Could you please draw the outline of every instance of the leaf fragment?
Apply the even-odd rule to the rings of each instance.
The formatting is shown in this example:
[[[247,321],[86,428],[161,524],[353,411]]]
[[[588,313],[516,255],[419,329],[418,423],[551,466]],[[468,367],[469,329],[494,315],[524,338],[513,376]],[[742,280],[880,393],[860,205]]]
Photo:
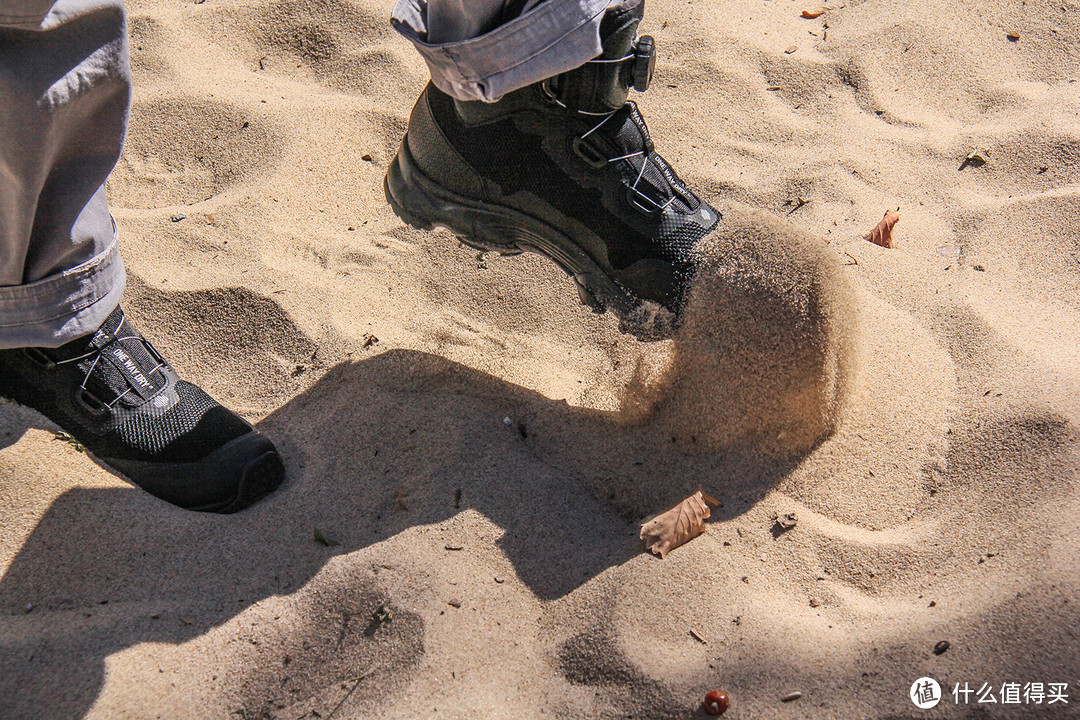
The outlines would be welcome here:
[[[313,530],[313,537],[315,541],[327,547],[338,546],[340,543],[326,536],[319,528],[315,527]]]
[[[814,19],[824,14],[829,9],[823,6],[810,9],[803,9],[801,13],[801,17],[809,19]]]
[[[669,551],[689,541],[704,531],[704,520],[710,517],[711,511],[708,504],[720,505],[719,501],[705,494],[699,490],[679,503],[679,504],[642,525],[639,536],[645,542],[648,550],[664,558]]]
[[[900,216],[897,212],[890,209],[886,211],[883,217],[871,232],[863,238],[882,247],[889,248],[893,248],[892,235],[892,230],[894,226],[899,220]]]
[[[781,513],[777,512],[775,518],[775,523],[785,530],[789,529],[795,526],[798,521],[797,514],[794,512]]]
[[[85,452],[85,447],[75,437],[68,433],[62,430],[54,433],[53,441],[62,441],[72,446],[77,452]]]

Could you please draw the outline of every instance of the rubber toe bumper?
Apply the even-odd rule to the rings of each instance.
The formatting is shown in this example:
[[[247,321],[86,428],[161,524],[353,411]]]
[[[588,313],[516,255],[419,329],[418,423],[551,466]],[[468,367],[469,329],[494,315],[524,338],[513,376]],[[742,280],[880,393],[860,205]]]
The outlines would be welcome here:
[[[231,441],[196,462],[186,463],[160,463],[104,458],[100,460],[148,492],[164,500],[189,510],[227,514],[242,510],[268,494],[280,485],[284,477],[284,466],[272,442],[262,434],[253,431]]]

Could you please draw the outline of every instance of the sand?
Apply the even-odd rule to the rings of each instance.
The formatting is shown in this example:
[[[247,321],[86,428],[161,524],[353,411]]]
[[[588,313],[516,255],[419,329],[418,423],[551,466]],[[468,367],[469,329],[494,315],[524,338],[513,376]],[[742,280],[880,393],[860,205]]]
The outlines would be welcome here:
[[[479,256],[446,233],[408,229],[385,206],[381,181],[427,73],[412,49],[389,30],[384,0],[133,2],[129,5],[136,90],[128,145],[108,187],[130,273],[125,309],[182,373],[243,414],[279,444],[289,473],[283,488],[250,510],[228,518],[187,513],[160,502],[100,468],[37,414],[0,401],[0,718],[699,718],[706,690],[726,689],[732,718],[1065,718],[1080,714],[1080,222],[1080,8],[1071,2],[849,2],[811,20],[799,17],[807,3],[652,0],[642,30],[656,36],[661,55],[654,88],[637,98],[660,150],[725,216],[693,314],[676,340],[643,345],[578,304],[571,282],[544,258]],[[661,560],[643,551],[638,523],[700,487],[720,500],[704,534]],[[953,686],[970,686],[1068,682],[1069,705],[954,703]],[[920,676],[937,678],[946,696],[934,710],[917,710],[907,692]],[[890,207],[901,212],[892,250],[861,239]],[[781,532],[775,513],[796,512],[798,525]],[[315,543],[315,527],[337,545]]]

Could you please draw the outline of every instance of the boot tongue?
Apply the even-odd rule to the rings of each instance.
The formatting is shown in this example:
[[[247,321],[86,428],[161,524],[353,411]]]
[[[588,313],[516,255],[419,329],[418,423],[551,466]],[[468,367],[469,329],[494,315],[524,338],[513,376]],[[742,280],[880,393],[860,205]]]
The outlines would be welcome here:
[[[696,196],[686,187],[670,166],[655,150],[647,127],[635,103],[630,102],[602,126],[601,131],[614,146],[619,156],[643,153],[643,157],[630,159],[630,164],[641,170],[629,184],[642,195],[640,199],[646,207],[668,205],[675,212],[683,213],[695,211],[700,204]]]
[[[152,354],[145,341],[118,309],[90,339],[90,350],[97,350],[79,362],[79,367],[88,374],[85,386],[94,396],[110,405],[117,398],[122,398],[121,403],[129,405],[138,405],[156,395],[167,383],[167,378],[161,372],[155,372],[163,363]]]

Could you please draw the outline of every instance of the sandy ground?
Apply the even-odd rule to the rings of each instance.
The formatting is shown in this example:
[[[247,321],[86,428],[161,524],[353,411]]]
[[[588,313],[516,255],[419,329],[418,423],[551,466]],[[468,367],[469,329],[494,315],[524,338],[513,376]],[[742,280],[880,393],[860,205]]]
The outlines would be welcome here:
[[[642,345],[578,304],[569,279],[543,258],[478,256],[444,231],[416,232],[395,219],[383,200],[381,181],[427,73],[411,48],[388,29],[385,0],[133,2],[129,8],[136,91],[128,147],[108,187],[131,276],[124,307],[180,371],[250,419],[280,445],[289,476],[281,491],[239,516],[201,516],[167,506],[98,467],[37,414],[0,402],[0,715],[4,718],[697,718],[706,690],[726,689],[732,718],[1054,718],[1080,715],[1080,15],[1076,2],[848,1],[811,20],[791,0],[652,0],[642,31],[656,35],[661,54],[654,90],[637,97],[661,152],[726,215],[714,246],[717,284],[700,292],[691,332],[676,342]],[[703,535],[661,560],[642,551],[638,522],[699,487],[722,500]],[[1068,683],[1069,704],[1001,704],[1006,683]],[[907,692],[920,676],[937,678],[946,696],[934,710],[917,710]],[[892,250],[861,239],[890,207],[901,213]],[[992,685],[996,705],[953,693]],[[796,512],[798,525],[780,533],[774,513]],[[337,545],[314,542],[315,527]]]

